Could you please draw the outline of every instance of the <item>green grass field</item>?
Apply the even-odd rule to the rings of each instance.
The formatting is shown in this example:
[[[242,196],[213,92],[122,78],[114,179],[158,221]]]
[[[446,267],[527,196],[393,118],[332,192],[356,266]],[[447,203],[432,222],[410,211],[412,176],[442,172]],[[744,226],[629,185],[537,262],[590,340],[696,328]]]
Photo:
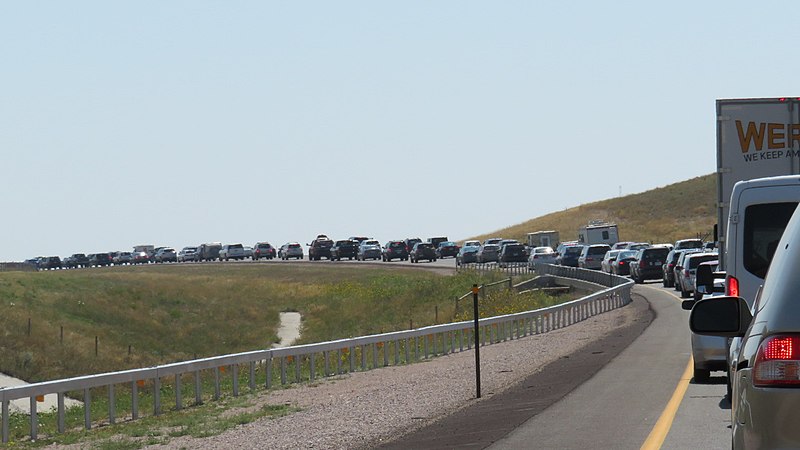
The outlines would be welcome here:
[[[282,264],[167,265],[63,271],[0,273],[0,371],[31,382],[152,365],[270,347],[276,340],[280,311],[299,311],[303,318],[301,344],[391,331],[447,322],[463,315],[463,311],[455,311],[455,298],[467,292],[473,283],[492,282],[501,276],[466,273],[445,277],[426,270],[318,264],[286,265]],[[553,301],[524,296],[512,308],[532,309]],[[486,304],[487,312],[496,306]]]

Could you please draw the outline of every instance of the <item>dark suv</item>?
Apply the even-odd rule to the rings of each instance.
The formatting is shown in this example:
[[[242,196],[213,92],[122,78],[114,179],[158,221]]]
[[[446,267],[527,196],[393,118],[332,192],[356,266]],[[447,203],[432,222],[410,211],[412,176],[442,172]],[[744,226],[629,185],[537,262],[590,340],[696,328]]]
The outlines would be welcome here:
[[[358,249],[358,242],[349,239],[345,240],[336,241],[330,250],[330,260],[332,261],[341,260],[346,257],[349,260],[356,258]]]
[[[89,259],[84,253],[78,253],[64,259],[63,263],[66,268],[88,267],[89,263]]]
[[[409,255],[405,245],[404,241],[390,241],[385,244],[382,250],[382,260],[386,262],[390,262],[394,259],[399,259],[402,261],[406,261]]]
[[[418,263],[421,259],[426,259],[430,262],[437,260],[435,249],[432,244],[419,242],[414,245],[414,246],[410,253],[410,259],[412,263]]]
[[[440,258],[451,257],[455,258],[459,252],[460,248],[455,242],[450,241],[446,241],[438,244],[437,249],[436,247],[437,254]]]
[[[45,257],[40,261],[39,266],[39,270],[56,269],[60,269],[62,266],[62,262],[59,256],[51,256],[49,257]]]
[[[528,255],[524,245],[520,244],[508,243],[501,248],[498,258],[498,264],[500,267],[504,267],[511,263],[527,263]]]
[[[253,250],[253,254],[252,259],[257,260],[263,258],[270,260],[276,257],[276,251],[274,247],[270,243],[266,242],[259,242],[254,245]]]
[[[96,254],[89,254],[89,266],[110,266],[112,263],[112,259],[109,253],[100,253]]]
[[[319,260],[324,257],[330,260],[331,258],[331,249],[335,243],[326,236],[320,235],[314,240],[309,244],[308,243],[309,248],[308,252],[309,260]]]
[[[641,249],[637,255],[636,259],[631,265],[631,278],[637,283],[642,283],[646,280],[663,278],[663,266],[670,250],[666,247],[651,247],[649,248]]]

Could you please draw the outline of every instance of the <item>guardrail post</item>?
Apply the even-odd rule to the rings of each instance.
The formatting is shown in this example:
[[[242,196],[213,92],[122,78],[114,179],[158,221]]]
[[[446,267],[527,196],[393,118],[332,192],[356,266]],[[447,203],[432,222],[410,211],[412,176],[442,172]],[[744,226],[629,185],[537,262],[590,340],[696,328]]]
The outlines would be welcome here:
[[[132,381],[131,393],[132,419],[134,420],[138,419],[138,385],[136,380]]]
[[[2,443],[6,444],[9,440],[9,400],[2,400],[2,425],[0,428],[2,428],[2,432],[0,433],[2,436]]]
[[[115,409],[115,392],[114,385],[112,384],[108,386],[109,408],[109,424],[115,424],[115,418],[116,414]]]
[[[194,379],[195,401],[195,405],[198,405],[202,404],[201,383],[200,371],[198,370],[194,372]]]
[[[60,391],[57,395],[57,429],[58,433],[64,433],[65,429],[65,412],[64,393]]]
[[[295,367],[295,382],[301,382],[301,369],[302,355],[297,355],[294,357]]]
[[[154,415],[157,416],[161,414],[161,395],[160,391],[161,385],[160,378],[157,374],[154,380]]]
[[[311,353],[310,355],[309,353],[309,364],[310,370],[309,381],[314,381],[315,379],[316,372],[315,367],[315,361],[316,357],[315,353]]]
[[[265,366],[266,378],[265,385],[266,389],[271,389],[273,362],[272,356],[270,355],[264,362]]]
[[[175,384],[176,406],[176,410],[181,410],[183,407],[182,396],[182,392],[181,375],[176,373],[175,378]]]
[[[255,361],[251,361],[249,364],[249,387],[252,393],[253,392],[257,389],[256,388],[255,371],[256,365]]]
[[[215,366],[214,371],[214,400],[219,400],[220,396],[220,368]]]
[[[362,371],[366,371],[367,362],[366,345],[361,344],[363,345],[360,346],[361,350],[361,369]]]
[[[240,364],[236,363],[232,365],[232,379],[233,393],[234,397],[238,397],[239,395],[239,365]]]
[[[37,406],[36,397],[32,396],[29,400],[30,404],[30,436],[31,440],[36,440],[38,437],[38,421]],[[30,318],[29,321],[30,324]]]
[[[355,372],[355,347],[349,347],[349,373],[351,373]]]
[[[85,429],[87,430],[91,429],[91,393],[89,388],[84,388],[84,401],[83,399],[84,406],[84,413]]]

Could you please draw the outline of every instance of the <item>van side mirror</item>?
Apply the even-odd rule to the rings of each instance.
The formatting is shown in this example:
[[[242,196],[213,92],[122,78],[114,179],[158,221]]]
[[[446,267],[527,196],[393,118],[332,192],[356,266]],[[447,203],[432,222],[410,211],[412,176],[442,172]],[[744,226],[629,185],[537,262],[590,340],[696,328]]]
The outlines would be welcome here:
[[[701,300],[695,303],[691,311],[689,322],[691,331],[697,334],[727,337],[743,337],[750,324],[752,317],[747,304],[742,297],[720,296]]]

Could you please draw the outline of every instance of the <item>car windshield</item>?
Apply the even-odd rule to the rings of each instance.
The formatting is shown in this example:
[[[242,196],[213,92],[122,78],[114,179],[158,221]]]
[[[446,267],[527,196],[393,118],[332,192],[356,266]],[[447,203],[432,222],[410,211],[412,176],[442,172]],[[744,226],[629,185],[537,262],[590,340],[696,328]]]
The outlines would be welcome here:
[[[780,203],[760,204],[748,206],[745,211],[744,244],[743,261],[745,269],[760,278],[764,278],[783,232],[797,205],[793,202]]]
[[[617,256],[617,260],[632,258],[637,254],[637,251],[621,251]]]
[[[610,250],[608,246],[599,246],[597,247],[590,247],[587,253],[589,255],[605,255],[606,252]]]
[[[389,245],[390,248],[396,248],[405,247],[405,244],[402,242],[391,242]]]
[[[575,246],[573,247],[567,247],[564,252],[565,255],[572,256],[579,255],[582,251],[583,247],[579,247]]]
[[[370,240],[365,242],[365,245],[374,246],[378,246],[380,245],[378,241]]]

